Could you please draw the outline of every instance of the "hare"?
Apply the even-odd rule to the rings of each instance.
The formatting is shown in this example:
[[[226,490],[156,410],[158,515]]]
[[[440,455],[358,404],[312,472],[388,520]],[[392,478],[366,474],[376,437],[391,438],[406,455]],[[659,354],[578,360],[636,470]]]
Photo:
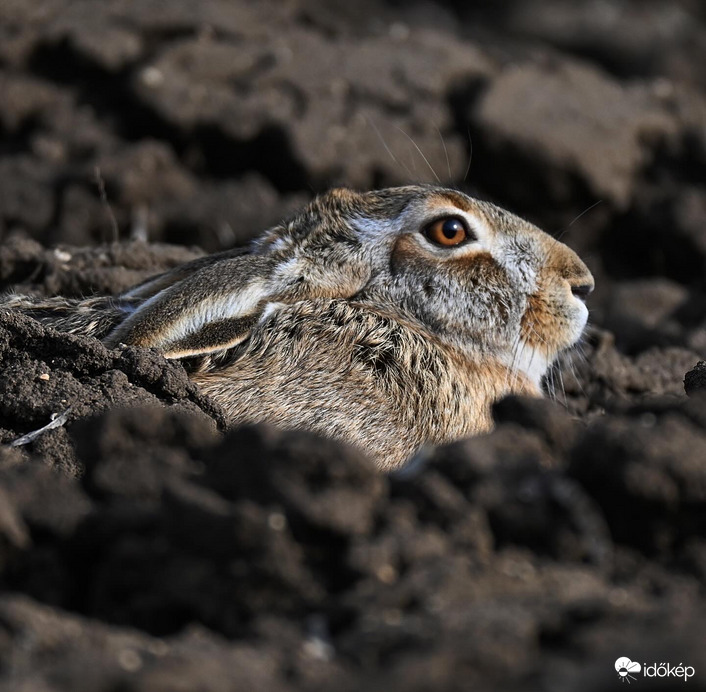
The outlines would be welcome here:
[[[316,198],[295,217],[265,232],[248,247],[198,259],[148,280],[121,295],[77,301],[54,299],[38,301],[14,295],[4,306],[19,309],[60,330],[97,336],[111,349],[123,344],[157,348],[168,358],[181,359],[198,386],[223,406],[232,424],[266,422],[285,427],[305,429],[361,447],[384,471],[400,467],[425,444],[440,444],[491,429],[491,403],[509,393],[542,396],[541,380],[558,355],[578,342],[588,317],[585,299],[595,285],[591,273],[574,252],[533,225],[500,208],[451,189],[433,186],[408,186],[368,192],[335,189]]]

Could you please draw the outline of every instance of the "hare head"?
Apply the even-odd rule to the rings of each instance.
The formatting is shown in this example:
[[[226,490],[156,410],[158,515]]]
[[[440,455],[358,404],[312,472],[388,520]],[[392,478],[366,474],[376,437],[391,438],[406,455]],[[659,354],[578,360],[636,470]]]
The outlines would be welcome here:
[[[574,252],[528,222],[496,206],[448,189],[409,187],[359,195],[333,191],[327,204],[340,200],[342,217],[347,219],[351,243],[359,243],[372,272],[356,298],[395,309],[423,324],[436,338],[465,352],[491,354],[514,370],[522,371],[536,386],[559,353],[578,342],[589,315],[584,301],[595,285],[589,270]]]
[[[443,442],[489,429],[491,402],[511,391],[539,395],[542,378],[559,353],[577,343],[588,317],[584,300],[594,287],[591,273],[573,251],[518,216],[455,190],[432,186],[408,186],[364,193],[338,188],[318,197],[293,218],[269,230],[246,248],[199,259],[142,283],[113,302],[114,325],[104,340],[109,347],[121,343],[160,348],[168,358],[188,358],[194,380],[224,406],[233,422],[265,421],[312,430],[362,446],[387,468],[400,464],[423,444]],[[445,411],[441,420],[433,412]]]

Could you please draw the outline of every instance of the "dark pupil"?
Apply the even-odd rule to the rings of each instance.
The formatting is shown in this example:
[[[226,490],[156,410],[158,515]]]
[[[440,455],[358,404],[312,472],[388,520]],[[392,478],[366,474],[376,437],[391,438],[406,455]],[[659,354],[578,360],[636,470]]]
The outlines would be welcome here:
[[[446,238],[451,239],[455,238],[459,232],[462,232],[463,226],[459,220],[455,219],[447,219],[444,223],[442,227],[442,232]]]

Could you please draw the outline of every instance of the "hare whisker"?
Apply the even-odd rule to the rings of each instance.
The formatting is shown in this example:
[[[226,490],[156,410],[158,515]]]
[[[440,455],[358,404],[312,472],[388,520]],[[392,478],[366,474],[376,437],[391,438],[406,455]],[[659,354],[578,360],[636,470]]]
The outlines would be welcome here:
[[[512,371],[511,380],[511,390],[516,388],[519,378],[520,374],[520,370],[515,366]],[[520,361],[528,344],[524,341],[520,341],[519,345],[520,347],[518,350],[517,360]]]
[[[373,129],[380,140],[383,146],[394,162],[399,166],[405,170],[410,179],[414,179],[415,177],[407,166],[396,157],[390,149],[381,133],[377,127],[371,119],[367,116],[365,116],[368,123]]]
[[[589,362],[588,358],[585,353],[582,347],[582,346],[579,345],[576,349],[575,353],[578,357],[580,359],[581,363],[587,365]]]
[[[575,353],[579,353],[578,349],[575,349],[570,355],[567,362],[575,381],[580,389],[582,395],[585,397],[587,396],[586,392],[580,380],[572,357]]]
[[[544,379],[544,383],[547,395],[549,399],[555,400],[555,396],[554,369],[553,367],[550,367],[547,372]]]
[[[558,377],[561,388],[561,392],[564,400],[564,407],[568,409],[568,402],[566,396],[566,392],[563,377],[562,369],[561,364],[558,363],[557,372]]]
[[[547,340],[542,337],[536,330],[532,325],[528,325],[528,326],[532,333],[542,344],[547,345],[549,345],[548,344]]]
[[[421,156],[422,158],[429,168],[437,182],[441,185],[442,184],[440,179],[436,172],[420,148],[413,139],[413,138],[398,126],[395,126],[412,144]]]
[[[602,198],[591,205],[579,214],[569,223],[567,227],[557,238],[558,241],[568,229],[582,217],[603,202]]]
[[[440,128],[437,126],[436,128],[440,138],[444,152],[447,164],[448,174],[448,179],[450,183],[453,177],[451,171],[450,161],[447,148],[442,134]]]
[[[504,389],[510,389],[510,378],[515,371],[518,358],[518,351],[521,341],[521,336],[519,333],[513,342],[511,354],[511,360],[509,368],[506,372],[504,384]]]
[[[473,155],[473,148],[472,139],[470,131],[470,127],[471,126],[467,127],[467,131],[469,142],[469,158],[466,170],[462,182],[465,183],[471,168],[472,161]]]
[[[544,257],[545,264],[549,259],[553,250],[558,247],[562,247],[561,239],[576,222],[596,207],[600,205],[604,200],[600,199],[585,209],[579,214],[556,236],[549,236],[554,241]]]

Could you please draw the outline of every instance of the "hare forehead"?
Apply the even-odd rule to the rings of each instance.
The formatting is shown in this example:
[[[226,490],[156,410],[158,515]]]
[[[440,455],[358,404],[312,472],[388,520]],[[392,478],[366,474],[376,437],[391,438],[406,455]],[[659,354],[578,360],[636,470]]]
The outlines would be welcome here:
[[[480,241],[489,244],[495,236],[496,232],[483,210],[471,203],[461,205],[456,200],[445,195],[438,195],[412,202],[399,214],[392,216],[358,214],[350,218],[350,224],[362,241],[376,244],[386,240],[391,240],[400,234],[420,231],[431,222],[447,216],[463,218]]]
[[[516,250],[534,248],[534,252],[524,254],[532,260],[538,254],[536,250],[552,239],[537,227],[521,218],[491,203],[471,198],[459,192],[444,190],[419,197],[410,201],[401,212],[391,216],[360,213],[351,217],[349,223],[363,241],[367,240],[377,242],[404,232],[422,231],[430,223],[446,216],[463,218],[476,237],[476,247],[480,244],[485,246],[489,250],[494,247],[503,252],[509,245],[514,245]]]

